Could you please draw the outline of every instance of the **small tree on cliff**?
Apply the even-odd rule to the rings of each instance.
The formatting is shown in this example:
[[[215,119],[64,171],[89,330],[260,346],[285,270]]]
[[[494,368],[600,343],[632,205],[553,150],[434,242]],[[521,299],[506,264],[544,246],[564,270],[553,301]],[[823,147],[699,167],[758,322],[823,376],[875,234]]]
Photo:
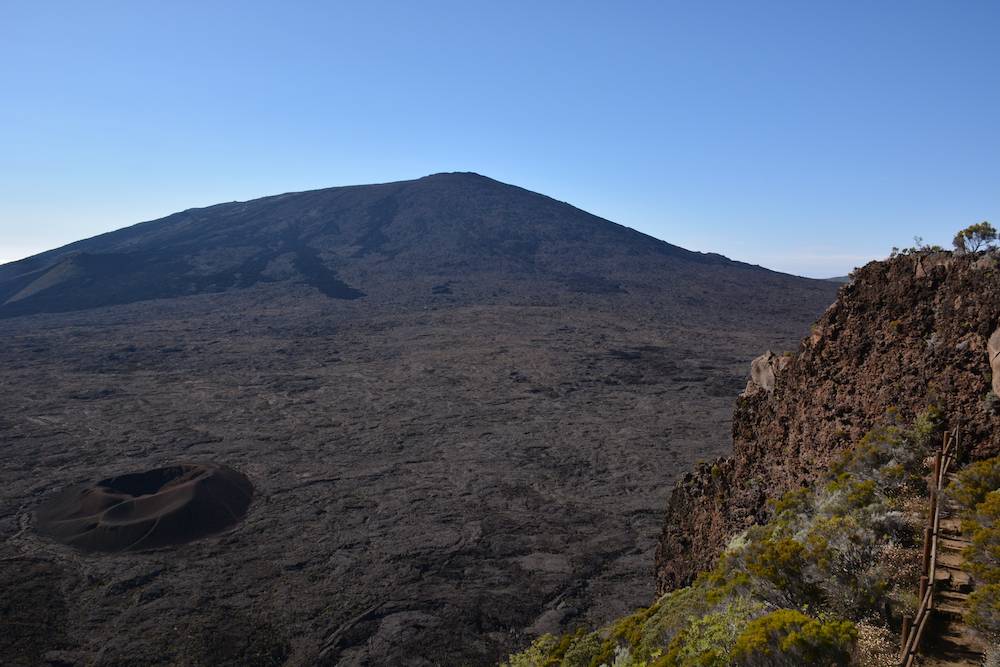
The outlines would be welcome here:
[[[953,243],[956,250],[960,252],[974,252],[991,247],[998,237],[997,230],[989,222],[983,221],[983,222],[971,225],[957,233],[953,239]]]

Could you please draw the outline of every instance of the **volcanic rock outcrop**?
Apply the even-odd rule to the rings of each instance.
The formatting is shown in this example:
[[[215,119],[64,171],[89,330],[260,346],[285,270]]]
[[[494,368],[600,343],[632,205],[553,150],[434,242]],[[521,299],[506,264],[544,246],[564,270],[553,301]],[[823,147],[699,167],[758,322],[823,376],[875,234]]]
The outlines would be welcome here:
[[[245,514],[253,497],[253,486],[241,473],[221,465],[187,463],[103,479],[92,486],[80,486],[64,489],[40,507],[36,514],[38,532],[85,551],[116,552],[146,550],[184,543],[223,531],[239,522]]]
[[[995,395],[1000,396],[1000,326],[994,332],[989,339],[987,347],[987,352],[991,368],[992,376],[992,389]]]
[[[656,556],[657,588],[661,593],[688,583],[700,571],[710,566],[729,537],[767,517],[767,500],[815,480],[839,454],[885,417],[888,408],[908,420],[931,404],[938,406],[953,425],[960,421],[966,458],[985,458],[1000,453],[1000,417],[991,407],[990,388],[998,389],[1000,301],[1000,274],[990,256],[915,253],[869,264],[855,272],[853,282],[841,288],[838,301],[827,310],[783,369],[772,366],[767,355],[755,361],[753,385],[768,386],[775,371],[774,391],[750,390],[738,399],[733,420],[733,455],[701,466],[686,476],[672,491]]]
[[[754,359],[751,363],[750,377],[743,395],[747,396],[760,392],[770,393],[774,391],[776,375],[782,371],[788,364],[791,356],[785,355],[777,355],[770,351]]]

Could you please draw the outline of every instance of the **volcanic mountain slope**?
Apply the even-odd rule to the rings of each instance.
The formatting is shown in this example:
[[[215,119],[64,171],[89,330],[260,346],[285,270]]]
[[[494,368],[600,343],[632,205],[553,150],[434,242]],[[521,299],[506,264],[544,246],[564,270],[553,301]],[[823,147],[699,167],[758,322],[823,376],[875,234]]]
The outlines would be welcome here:
[[[218,292],[269,283],[306,284],[332,299],[352,300],[367,296],[373,303],[427,301],[436,294],[452,294],[459,300],[480,302],[502,293],[551,299],[567,292],[604,294],[645,291],[684,316],[703,323],[733,316],[732,305],[752,316],[797,315],[814,310],[813,300],[828,301],[833,293],[819,281],[807,281],[733,262],[719,255],[694,253],[607,221],[550,198],[477,175],[460,173],[436,175],[414,181],[319,190],[194,209],[103,235],[0,267],[0,318],[40,312],[59,312],[138,301]]]
[[[0,267],[0,582],[5,590],[0,655],[2,664],[260,664],[487,664],[524,644],[533,633],[599,624],[651,599],[653,554],[669,483],[698,460],[725,453],[733,398],[744,386],[747,361],[764,347],[788,347],[832,300],[837,287],[677,248],[540,195],[471,174],[443,174],[408,182],[313,191],[187,211]],[[35,531],[35,512],[61,489],[189,462],[229,466],[247,477],[255,491],[244,520],[228,533],[147,552],[90,555],[56,543]]]

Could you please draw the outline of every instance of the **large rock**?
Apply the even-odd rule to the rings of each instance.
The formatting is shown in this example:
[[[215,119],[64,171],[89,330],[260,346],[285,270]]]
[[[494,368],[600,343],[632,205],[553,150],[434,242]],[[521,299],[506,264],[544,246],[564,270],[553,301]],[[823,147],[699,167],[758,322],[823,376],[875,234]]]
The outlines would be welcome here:
[[[946,270],[953,264],[953,255],[949,252],[936,252],[925,254],[917,254],[916,258],[914,274],[917,279],[926,278],[936,267],[943,266]]]
[[[777,374],[786,368],[791,358],[791,355],[777,355],[769,350],[751,362],[751,376],[744,391],[742,396],[750,396],[760,392],[773,393]]]

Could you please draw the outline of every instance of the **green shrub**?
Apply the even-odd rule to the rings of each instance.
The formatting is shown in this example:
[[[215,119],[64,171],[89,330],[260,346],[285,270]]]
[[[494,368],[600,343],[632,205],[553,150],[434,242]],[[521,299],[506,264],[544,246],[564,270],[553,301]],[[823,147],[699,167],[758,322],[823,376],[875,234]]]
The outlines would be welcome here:
[[[966,558],[970,565],[973,573],[979,580],[989,584],[1000,584],[1000,490],[987,494],[983,501],[977,505],[971,516],[976,528],[972,535],[971,544],[966,553]]]
[[[638,645],[643,635],[643,625],[656,610],[656,607],[652,606],[648,608],[642,608],[614,624],[611,631],[611,638],[617,640],[623,640],[632,645]]]
[[[809,567],[806,574],[819,590],[823,608],[843,618],[860,619],[875,611],[887,588],[888,583],[880,555],[884,546],[884,539],[887,532],[883,526],[872,526],[865,514],[859,512],[852,515],[840,515],[815,519],[805,539]]]
[[[772,500],[768,502],[777,518],[784,514],[796,515],[808,512],[811,508],[810,502],[813,494],[813,490],[807,487],[804,487],[786,492],[782,497],[777,500]]]
[[[838,478],[825,485],[822,492],[817,499],[817,512],[826,516],[844,516],[870,505],[879,500],[874,479],[861,480],[855,479],[854,475],[847,473],[842,473]]]
[[[734,600],[718,612],[708,614],[691,622],[684,630],[676,635],[660,663],[666,667],[686,667],[690,666],[707,667],[724,667],[731,664],[731,653],[737,637],[750,621],[766,612],[767,607],[761,602],[741,597]]]
[[[846,500],[847,510],[863,508],[875,502],[876,498],[875,480],[864,480],[850,483],[846,495]]]
[[[817,596],[817,589],[804,577],[804,571],[807,564],[807,555],[806,548],[800,541],[787,537],[773,537],[752,542],[745,550],[745,567],[750,574],[773,585],[779,591],[785,594],[784,598],[772,599],[777,602],[788,602],[805,605],[814,602]],[[766,591],[761,591],[767,597]]]
[[[594,657],[601,651],[602,641],[595,632],[583,636],[578,639],[569,647],[565,653],[560,667],[589,667]]]
[[[559,640],[555,637],[549,634],[545,634],[538,638],[525,651],[511,655],[506,662],[501,663],[502,667],[539,667],[547,663],[554,649],[558,646]]]
[[[819,621],[793,609],[780,609],[750,622],[742,633],[736,639],[733,651],[733,664],[749,667],[788,665],[848,665],[857,633],[854,625],[848,621]]]
[[[941,430],[943,419],[943,414],[940,409],[935,405],[931,405],[916,416],[911,429],[912,436],[918,446],[922,449],[928,449],[933,443],[941,434]]]
[[[993,584],[978,587],[971,595],[968,602],[970,611],[967,620],[971,625],[984,633],[994,642],[1000,643],[1000,584]]]
[[[727,585],[717,580],[710,583],[708,575],[700,577],[692,586],[669,593],[656,602],[651,608],[642,629],[642,636],[639,642],[633,646],[635,658],[644,660],[662,661],[663,649],[694,620],[711,612],[729,593],[724,594],[718,593],[719,588]]]
[[[998,234],[996,229],[987,221],[983,221],[972,225],[958,232],[953,239],[953,245],[956,250],[960,252],[974,252],[991,247],[997,239]]]
[[[949,490],[950,494],[963,508],[963,529],[971,534],[971,545],[966,549],[965,557],[977,582],[977,589],[970,598],[967,622],[1000,643],[1000,456],[971,464],[958,474],[958,479]]]
[[[985,500],[987,494],[1000,488],[1000,456],[994,458],[976,462],[969,465],[959,472],[957,480],[949,488],[948,493],[961,507],[967,513],[973,512],[977,506]]]
[[[941,417],[939,411],[934,405],[919,413],[908,427],[903,424],[898,411],[888,411],[889,424],[871,429],[852,450],[846,452],[830,466],[834,483],[844,482],[848,479],[859,481],[874,481],[879,493],[887,498],[916,493],[924,493],[926,488],[926,471],[924,467],[924,459],[941,434]],[[849,474],[848,478],[843,477],[844,473]]]
[[[579,655],[579,650],[573,652],[578,646],[582,647],[586,645],[586,641],[589,636],[584,629],[580,628],[577,632],[556,637],[549,634],[545,634],[538,638],[524,651],[511,655],[506,663],[500,663],[505,667],[587,667],[590,661],[589,656],[586,661],[576,660],[573,656]]]

